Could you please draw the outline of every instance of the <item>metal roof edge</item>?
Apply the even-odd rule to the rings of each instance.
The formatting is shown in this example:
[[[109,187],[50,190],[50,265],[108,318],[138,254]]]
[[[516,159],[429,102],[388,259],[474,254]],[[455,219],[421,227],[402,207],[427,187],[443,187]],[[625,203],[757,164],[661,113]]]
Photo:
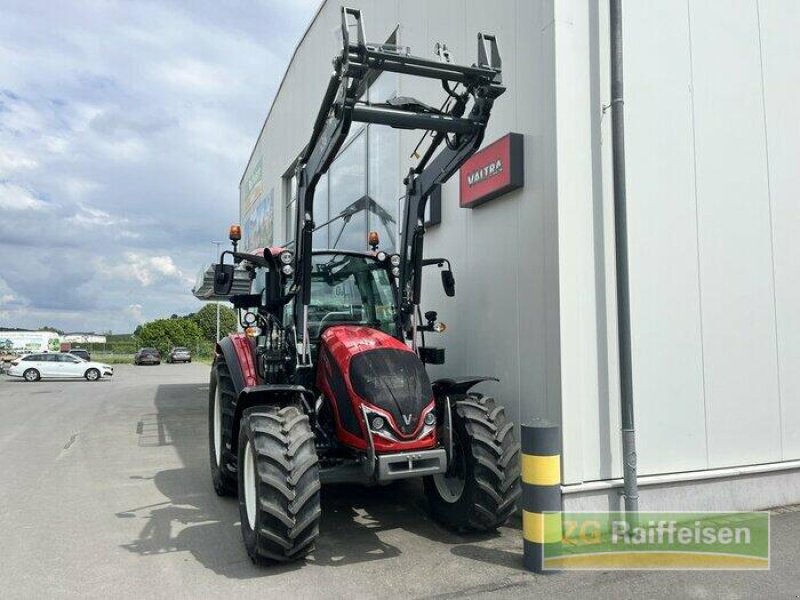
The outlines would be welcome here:
[[[282,78],[273,98],[268,111],[242,174],[239,184],[239,188],[241,188],[245,175],[250,167],[257,147],[278,97],[281,91],[289,71],[291,68],[300,47],[306,38],[328,0],[321,0],[317,9],[296,46],[287,65]]]

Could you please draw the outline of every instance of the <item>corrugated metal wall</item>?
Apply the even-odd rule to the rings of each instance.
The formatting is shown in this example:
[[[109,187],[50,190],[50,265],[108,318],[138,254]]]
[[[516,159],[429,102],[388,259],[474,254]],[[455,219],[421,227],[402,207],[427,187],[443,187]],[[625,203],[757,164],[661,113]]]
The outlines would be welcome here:
[[[651,474],[764,463],[800,458],[800,381],[792,365],[800,358],[800,320],[795,309],[800,299],[800,214],[796,191],[800,185],[800,47],[796,33],[800,27],[800,5],[793,2],[661,0],[645,3],[627,2],[624,6],[626,121],[634,379],[640,473]],[[562,377],[590,378],[582,397],[564,394],[565,476],[569,483],[620,476],[618,450],[613,271],[613,225],[610,219],[609,125],[590,90],[584,90],[585,74],[570,66],[584,54],[578,43],[585,35],[596,40],[588,68],[599,87],[601,104],[608,104],[607,5],[568,9],[566,2],[556,4],[572,11],[569,18],[557,19],[557,72],[570,109],[591,111],[594,173],[578,151],[570,167],[580,180],[594,181],[594,251],[570,243],[562,218],[560,234],[562,298],[566,290],[598,293],[588,279],[572,285],[565,250],[571,248],[605,280],[606,324],[598,319],[599,363],[597,394],[591,392],[591,358],[582,363],[567,354],[576,335],[591,343],[591,327],[581,327],[589,312],[562,310],[561,319],[581,332],[562,340]],[[564,158],[559,157],[559,204],[563,209],[572,196],[562,181]],[[586,206],[570,217],[576,224],[590,217]],[[602,382],[610,381],[610,394],[604,398]]]

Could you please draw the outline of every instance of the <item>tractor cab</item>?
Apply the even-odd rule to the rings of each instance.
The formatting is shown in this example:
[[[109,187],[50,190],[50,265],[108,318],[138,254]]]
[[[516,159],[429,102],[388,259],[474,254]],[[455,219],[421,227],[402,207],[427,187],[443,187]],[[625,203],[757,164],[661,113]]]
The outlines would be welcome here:
[[[311,275],[311,301],[308,307],[309,334],[312,342],[317,341],[326,328],[336,324],[360,325],[374,328],[391,335],[398,335],[397,287],[392,272],[391,258],[383,252],[374,254],[329,250],[313,252]]]

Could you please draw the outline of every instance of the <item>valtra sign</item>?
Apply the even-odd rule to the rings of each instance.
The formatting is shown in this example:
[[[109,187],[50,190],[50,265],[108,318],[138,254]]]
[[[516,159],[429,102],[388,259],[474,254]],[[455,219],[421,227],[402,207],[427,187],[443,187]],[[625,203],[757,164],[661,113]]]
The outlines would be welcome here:
[[[460,207],[465,208],[472,208],[524,185],[524,169],[523,134],[509,133],[473,155],[460,169]]]

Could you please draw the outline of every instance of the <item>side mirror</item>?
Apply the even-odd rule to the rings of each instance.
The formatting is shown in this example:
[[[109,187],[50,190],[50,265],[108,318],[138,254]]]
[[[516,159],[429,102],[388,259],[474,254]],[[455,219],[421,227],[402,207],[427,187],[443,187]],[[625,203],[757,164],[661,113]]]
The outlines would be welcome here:
[[[225,296],[229,295],[233,285],[235,265],[227,264],[229,265],[219,263],[215,265],[214,272],[214,296]]]
[[[449,297],[455,296],[455,281],[454,276],[452,270],[448,269],[446,270],[442,270],[441,273],[442,284],[446,295]]]

